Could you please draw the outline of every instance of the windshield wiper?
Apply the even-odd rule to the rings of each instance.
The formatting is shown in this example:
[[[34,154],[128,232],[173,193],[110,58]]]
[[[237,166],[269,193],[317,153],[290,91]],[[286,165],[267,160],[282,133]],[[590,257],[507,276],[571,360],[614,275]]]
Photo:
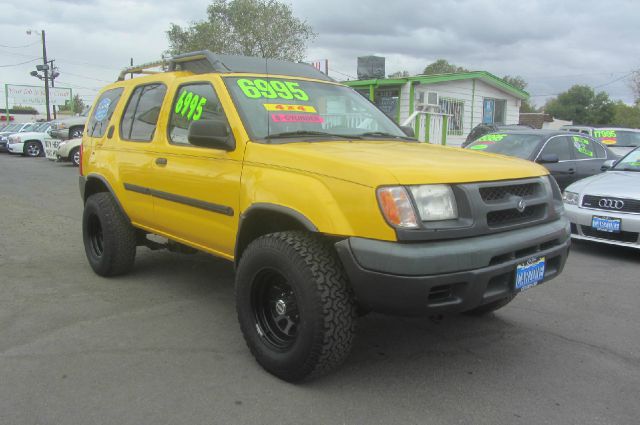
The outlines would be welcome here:
[[[316,131],[299,130],[297,131],[283,132],[279,133],[271,134],[265,137],[265,139],[287,138],[304,137],[322,136],[323,137],[336,137],[346,139],[361,139],[360,135],[354,136],[350,135],[338,134],[326,132]]]
[[[367,132],[359,134],[358,135],[358,136],[365,137],[386,137],[397,138],[407,140],[414,140],[414,139],[407,136],[400,136],[385,132],[375,131],[371,131],[373,132]]]

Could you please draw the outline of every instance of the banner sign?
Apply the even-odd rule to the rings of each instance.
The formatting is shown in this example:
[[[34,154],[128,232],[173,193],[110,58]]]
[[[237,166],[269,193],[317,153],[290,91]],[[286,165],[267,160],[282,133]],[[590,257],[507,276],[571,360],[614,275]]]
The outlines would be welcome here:
[[[314,68],[318,69],[321,72],[327,75],[328,75],[328,59],[324,59],[320,60],[312,61],[311,64]]]
[[[13,105],[45,105],[45,87],[37,86],[11,85],[7,84],[6,87],[6,95],[11,100]],[[63,106],[72,99],[72,89],[66,88],[53,87],[49,89],[49,96],[50,104],[53,105]]]

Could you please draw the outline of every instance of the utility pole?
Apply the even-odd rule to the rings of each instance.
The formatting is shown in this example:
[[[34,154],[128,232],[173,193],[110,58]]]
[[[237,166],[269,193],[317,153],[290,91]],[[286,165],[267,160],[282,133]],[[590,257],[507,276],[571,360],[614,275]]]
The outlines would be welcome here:
[[[51,120],[50,108],[49,91],[49,76],[47,59],[46,48],[46,43],[45,32],[43,29],[41,32],[43,55],[44,74],[45,90],[45,99],[47,115],[47,121]]]
[[[54,64],[55,60],[51,60],[47,62],[50,64],[50,68],[52,73],[51,78],[51,87],[54,88],[55,86],[55,73]],[[52,107],[54,120],[57,120],[56,108],[55,103]]]

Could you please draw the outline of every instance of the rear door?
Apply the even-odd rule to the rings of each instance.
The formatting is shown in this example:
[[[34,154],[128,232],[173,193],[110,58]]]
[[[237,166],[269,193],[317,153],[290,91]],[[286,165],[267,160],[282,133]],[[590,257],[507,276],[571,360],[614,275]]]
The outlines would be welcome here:
[[[550,172],[557,182],[561,189],[563,189],[575,180],[574,177],[576,172],[575,163],[572,156],[569,142],[572,136],[554,136],[547,140],[537,158],[549,154],[556,154],[560,160],[556,163],[547,163],[543,164]]]
[[[606,159],[605,149],[598,143],[588,137],[580,135],[581,136],[572,136],[571,144],[572,148],[572,153],[575,159],[576,170],[575,181],[600,173],[602,164]]]

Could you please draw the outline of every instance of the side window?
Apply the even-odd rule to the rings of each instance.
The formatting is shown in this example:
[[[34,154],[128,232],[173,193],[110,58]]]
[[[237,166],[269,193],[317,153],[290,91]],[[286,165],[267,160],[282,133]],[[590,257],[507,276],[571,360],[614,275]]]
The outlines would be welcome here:
[[[606,158],[605,148],[600,144],[592,141],[592,144],[594,147],[595,158],[602,159]]]
[[[152,141],[160,111],[166,92],[166,87],[162,84],[152,84],[143,86],[137,87],[132,94],[123,115],[120,127],[120,136],[122,140],[137,141]]]
[[[592,159],[596,158],[594,143],[591,140],[581,136],[571,136],[571,144],[573,148],[573,152],[575,159]]]
[[[197,83],[182,86],[177,92],[173,102],[168,129],[170,143],[180,145],[191,146],[187,138],[189,124],[194,121],[216,119],[226,121],[226,116],[218,97],[210,83]]]
[[[562,136],[560,137],[555,137],[550,139],[545,146],[540,155],[555,154],[557,155],[560,161],[571,160],[571,156],[570,147],[568,143],[567,137]]]
[[[96,105],[86,127],[86,132],[89,137],[99,138],[104,136],[111,118],[121,96],[124,88],[115,88],[104,92],[96,102]]]

